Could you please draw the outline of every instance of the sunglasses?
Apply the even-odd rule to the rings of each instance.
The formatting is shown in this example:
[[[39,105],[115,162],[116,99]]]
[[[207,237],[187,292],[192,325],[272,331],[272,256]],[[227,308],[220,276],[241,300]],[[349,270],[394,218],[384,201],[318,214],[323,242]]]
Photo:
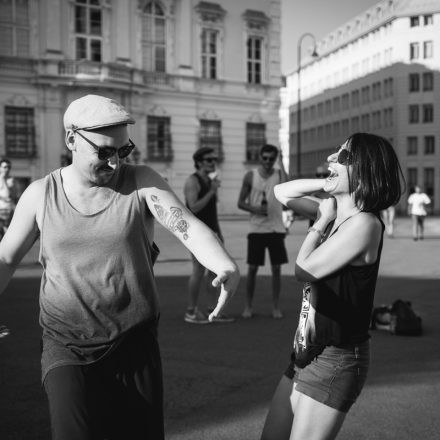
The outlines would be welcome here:
[[[215,163],[219,160],[218,159],[214,157],[209,157],[211,158],[204,158],[203,161],[209,163]]]
[[[97,152],[99,160],[107,160],[117,154],[120,159],[127,157],[133,150],[135,148],[135,144],[129,138],[129,144],[121,147],[119,149],[115,147],[100,147],[91,141],[83,135],[77,130],[74,131],[93,147]]]
[[[337,158],[337,162],[340,164],[345,165],[350,165],[352,162],[352,155],[350,151],[344,148],[340,149],[342,148],[339,145],[336,149],[336,153],[338,154]]]
[[[275,162],[276,158],[273,156],[261,156],[262,161],[265,162]]]

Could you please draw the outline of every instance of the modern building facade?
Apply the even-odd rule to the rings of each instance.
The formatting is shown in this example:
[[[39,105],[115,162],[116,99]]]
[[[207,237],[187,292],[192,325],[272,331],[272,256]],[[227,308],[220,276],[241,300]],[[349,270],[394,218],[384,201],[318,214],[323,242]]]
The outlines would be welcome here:
[[[409,190],[417,184],[423,187],[432,199],[431,212],[440,213],[440,0],[383,0],[330,33],[315,46],[319,58],[308,57],[300,70],[300,106],[301,174],[310,176],[314,175],[316,167],[322,163],[328,155],[352,133],[361,131],[375,133],[385,137],[391,141],[398,153]],[[298,70],[287,76],[282,96],[281,113],[284,117],[281,139],[290,144],[290,163],[292,175],[296,173],[297,155],[297,144]],[[400,211],[406,210],[406,197],[403,197],[399,207]]]
[[[193,151],[202,146],[213,146],[219,154],[222,183],[219,210],[221,214],[238,214],[236,204],[243,174],[256,162],[259,147],[265,142],[279,144],[279,89],[281,85],[280,60],[280,0],[217,0],[213,2],[188,0],[0,0],[0,153],[13,161],[13,173],[25,184],[68,162],[70,157],[65,147],[62,120],[63,112],[70,101],[85,94],[99,94],[115,98],[130,110],[137,121],[130,133],[137,146],[131,160],[141,163],[148,163],[166,178],[180,196],[186,177],[194,171],[192,157]]]

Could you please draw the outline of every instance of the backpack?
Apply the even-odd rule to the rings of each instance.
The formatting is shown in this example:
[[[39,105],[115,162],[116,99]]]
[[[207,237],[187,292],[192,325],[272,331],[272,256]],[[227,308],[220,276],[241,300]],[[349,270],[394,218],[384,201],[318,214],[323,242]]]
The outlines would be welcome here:
[[[390,316],[390,333],[398,335],[403,335],[418,336],[422,334],[422,321],[421,317],[417,316],[412,307],[411,302],[401,300],[397,300],[391,305]]]
[[[373,309],[370,327],[371,329],[386,330],[393,334],[398,335],[418,336],[422,334],[422,319],[418,316],[417,316],[412,307],[411,302],[398,299],[391,305],[383,305]]]

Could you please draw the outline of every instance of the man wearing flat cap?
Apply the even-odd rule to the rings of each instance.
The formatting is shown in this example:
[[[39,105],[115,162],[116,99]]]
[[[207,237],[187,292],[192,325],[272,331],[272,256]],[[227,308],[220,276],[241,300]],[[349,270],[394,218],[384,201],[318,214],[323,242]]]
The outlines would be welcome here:
[[[94,439],[163,439],[162,375],[157,333],[159,313],[157,292],[153,272],[153,264],[158,252],[153,240],[154,218],[172,232],[216,277],[213,283],[222,287],[218,302],[209,319],[217,316],[238,285],[239,277],[237,266],[227,253],[216,235],[190,212],[175,195],[166,182],[148,166],[137,166],[123,163],[135,146],[128,134],[128,125],[135,122],[125,108],[115,101],[102,96],[88,95],[71,102],[64,115],[65,142],[72,154],[72,165],[57,170],[30,185],[19,200],[11,225],[0,245],[0,293],[4,290],[20,261],[36,240],[40,236],[40,261],[44,269],[40,292],[40,323],[42,327],[42,379],[49,401],[52,435],[53,440]]]
[[[216,168],[218,158],[213,148],[209,147],[201,147],[193,155],[193,159],[196,172],[190,175],[186,181],[184,187],[184,193],[186,205],[196,217],[208,226],[220,239],[223,243],[223,239],[218,220],[217,209],[217,193],[220,186],[220,182]],[[210,322],[207,317],[198,307],[199,294],[203,284],[210,297],[211,307],[207,310],[210,311],[215,307],[216,299],[216,289],[210,284],[215,275],[211,273],[192,255],[192,271],[188,283],[188,303],[184,318],[185,322],[196,324],[206,324]],[[224,323],[233,322],[234,319],[223,314],[218,314],[211,322],[219,322]]]

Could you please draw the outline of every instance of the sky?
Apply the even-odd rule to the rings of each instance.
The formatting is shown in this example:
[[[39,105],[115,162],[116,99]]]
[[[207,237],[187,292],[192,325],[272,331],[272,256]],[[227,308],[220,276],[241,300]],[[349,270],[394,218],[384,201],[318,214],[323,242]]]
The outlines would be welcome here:
[[[354,17],[366,10],[371,6],[379,2],[379,0],[281,0],[282,7],[281,22],[281,66],[282,74],[286,75],[296,69],[297,61],[297,47],[299,38],[305,33],[312,33],[315,37],[317,41],[324,37],[330,32]],[[303,39],[301,46],[302,50],[302,59],[304,59],[307,49],[313,45],[313,38],[307,37]]]

